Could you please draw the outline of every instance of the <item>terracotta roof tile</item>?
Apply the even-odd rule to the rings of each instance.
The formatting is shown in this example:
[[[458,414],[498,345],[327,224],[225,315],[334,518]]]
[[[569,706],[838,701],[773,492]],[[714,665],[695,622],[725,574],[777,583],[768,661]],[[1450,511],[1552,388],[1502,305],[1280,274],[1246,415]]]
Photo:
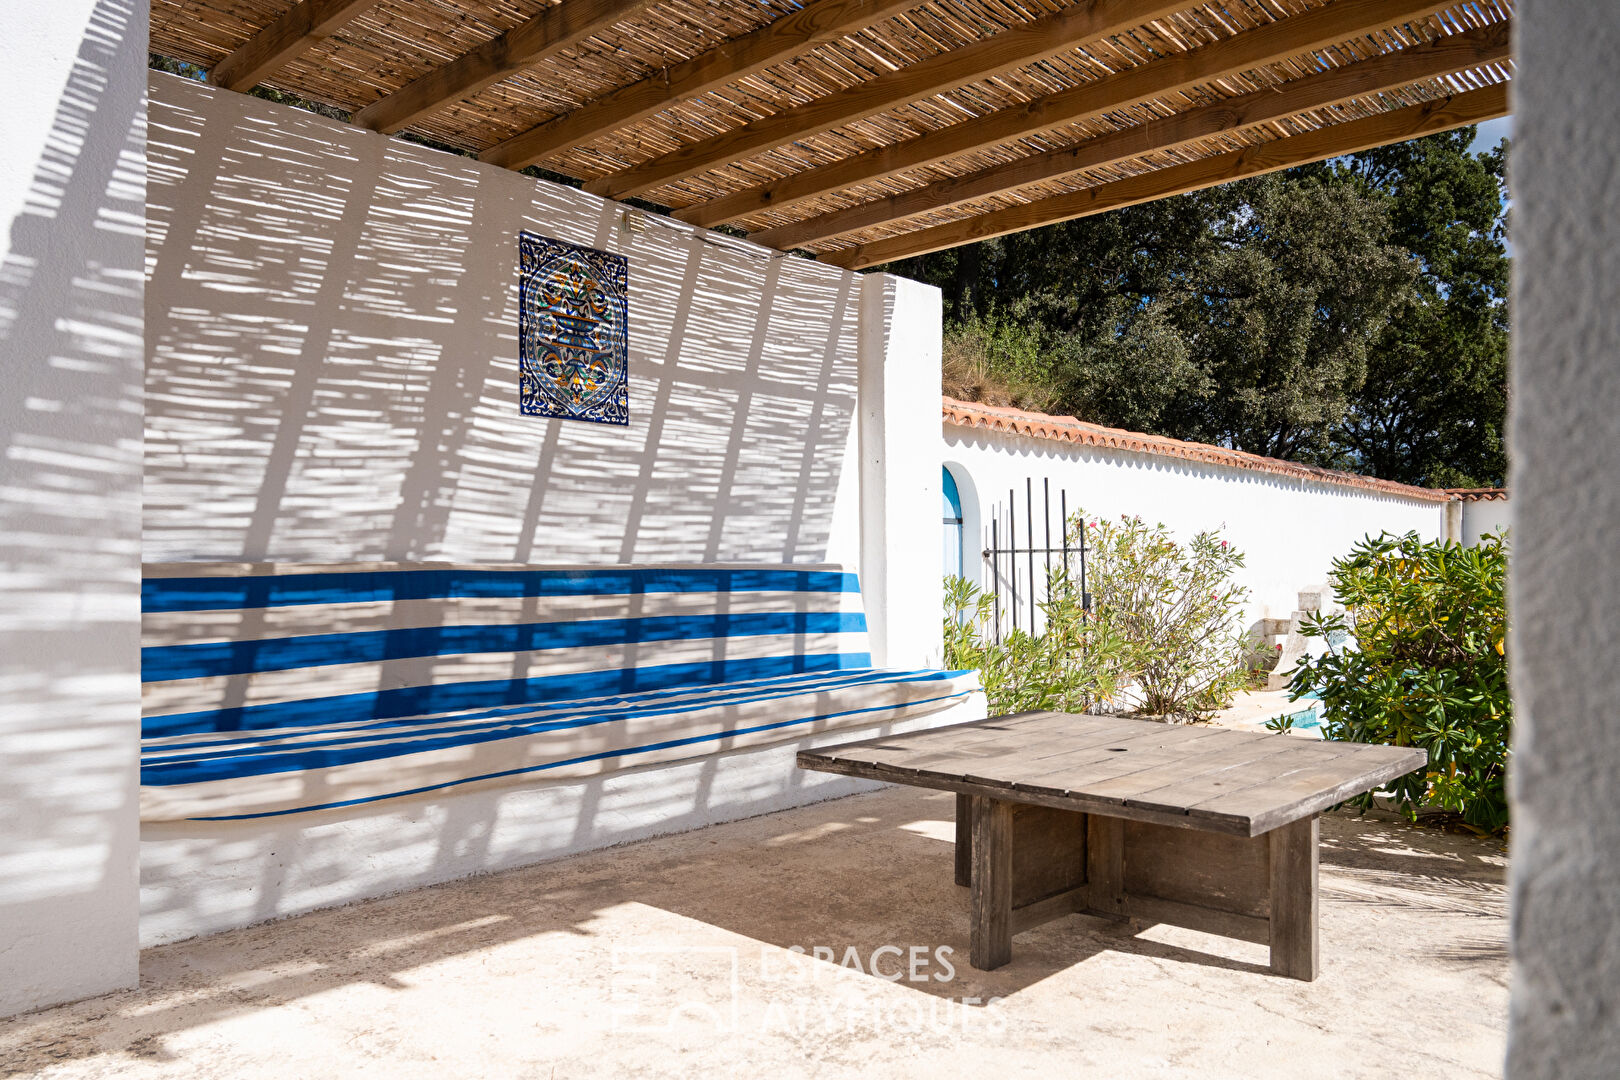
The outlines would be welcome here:
[[[1447,493],[1458,500],[1466,502],[1485,501],[1507,501],[1509,492],[1503,488],[1447,488]]]
[[[1448,502],[1462,494],[1389,481],[1357,474],[1271,458],[1222,447],[1127,431],[1084,422],[1070,416],[1053,416],[1016,409],[966,402],[944,397],[943,422],[962,427],[983,428],[1073,444],[1139,452],[1261,472],[1435,502]]]

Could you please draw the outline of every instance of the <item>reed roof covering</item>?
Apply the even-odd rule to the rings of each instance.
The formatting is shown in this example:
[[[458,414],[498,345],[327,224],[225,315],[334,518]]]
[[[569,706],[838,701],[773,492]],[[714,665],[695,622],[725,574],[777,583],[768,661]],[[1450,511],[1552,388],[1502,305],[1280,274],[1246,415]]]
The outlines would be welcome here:
[[[1222,0],[1199,4],[1157,0],[505,0],[151,0],[151,50],[208,69],[212,81],[243,91],[258,83],[348,112],[355,122],[384,131],[407,131],[511,168],[534,165],[578,179],[598,195],[647,199],[700,226],[733,223],[769,246],[807,251],[853,269],[1504,115],[1513,0]]]

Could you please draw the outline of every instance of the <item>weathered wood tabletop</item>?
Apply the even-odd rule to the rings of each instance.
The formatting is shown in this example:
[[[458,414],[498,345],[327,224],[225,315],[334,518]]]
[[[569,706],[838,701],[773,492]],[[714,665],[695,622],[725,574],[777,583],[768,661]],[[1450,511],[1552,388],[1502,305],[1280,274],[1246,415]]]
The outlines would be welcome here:
[[[1281,734],[1245,732],[1209,726],[1178,726],[1129,718],[1038,712],[1019,714],[799,752],[799,767],[1169,825],[1252,837],[1313,814],[1423,766],[1427,757],[1421,749],[1313,740]]]
[[[1174,726],[1136,719],[1043,712],[1020,714],[799,752],[798,765],[804,768],[957,792],[956,881],[972,889],[971,963],[987,971],[1010,961],[1012,935],[1072,913],[1177,925],[1271,945],[1271,969],[1292,978],[1314,979],[1318,970],[1318,815],[1322,810],[1426,765],[1426,753],[1418,749],[1323,741],[1202,726]]]

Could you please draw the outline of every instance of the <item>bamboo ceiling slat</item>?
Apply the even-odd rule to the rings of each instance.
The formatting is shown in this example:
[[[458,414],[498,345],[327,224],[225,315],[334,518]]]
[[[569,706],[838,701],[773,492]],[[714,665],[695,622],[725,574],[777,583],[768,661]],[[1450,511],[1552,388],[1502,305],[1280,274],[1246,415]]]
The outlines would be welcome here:
[[[1020,64],[1060,58],[1084,42],[1103,40],[1127,32],[1141,19],[1158,19],[1174,11],[1185,0],[1099,0],[1095,4],[1070,6],[1031,22],[1003,29],[944,52],[915,58],[863,82],[768,115],[737,128],[721,132],[646,162],[634,164],[587,185],[588,190],[611,196],[654,192],[667,184],[766,151],[789,152],[824,133],[922,100],[949,97],[965,85],[988,90],[990,80],[1012,73]]]
[[[767,67],[901,13],[915,4],[915,0],[814,0],[805,7],[771,23],[651,73],[627,85],[486,149],[480,159],[509,168],[520,168],[555,152],[642,121],[666,108],[670,100],[698,97],[734,81],[742,81]]]
[[[526,22],[480,44],[447,64],[433,69],[406,86],[367,105],[354,115],[354,122],[387,133],[396,132],[444,108],[475,96],[477,92],[518,74],[636,16],[656,0],[569,0],[546,8]],[[354,2],[350,0],[323,0],[327,2]]]
[[[375,4],[378,0],[302,0],[297,5],[259,31],[220,61],[209,73],[209,80],[215,84],[239,91],[248,91],[301,54],[315,47],[340,29],[361,12]]]
[[[1090,170],[1071,178],[1033,185],[899,221],[893,221],[823,244],[810,245],[813,250],[829,252],[856,247],[916,231],[970,219],[993,212],[1090,189],[1168,167],[1187,164],[1287,137],[1450,98],[1458,93],[1507,82],[1504,69],[1493,68],[1501,77],[1491,77],[1492,68],[1472,79],[1438,79],[1370,99],[1301,114],[1278,123],[1238,132],[1227,132],[1168,150],[1156,151],[1109,167]]]
[[[847,157],[833,165],[802,171],[777,182],[715,200],[676,215],[694,224],[711,225],[748,216],[766,207],[774,210],[888,176],[917,169],[1067,125],[1187,94],[1203,84],[1240,78],[1261,64],[1290,65],[1301,51],[1331,47],[1350,54],[1358,53],[1358,36],[1383,29],[1391,18],[1429,14],[1410,0],[1385,0],[1352,7],[1326,6],[1148,64],[1121,70],[1064,92],[1046,95],[1023,110],[1001,110],[956,124],[933,139],[905,141]],[[1447,0],[1431,0],[1430,8],[1442,8]]]
[[[150,46],[153,51],[209,69],[292,6],[287,0],[244,0],[216,5],[202,0],[150,0]]]
[[[1039,137],[996,148],[985,153],[964,155],[902,177],[889,178],[882,182],[850,189],[819,200],[809,209],[798,208],[789,214],[768,214],[744,220],[749,228],[758,228],[781,224],[882,196],[961,176],[1014,156],[1036,153],[1078,143],[1098,132],[1094,129],[1073,132],[1073,137],[1061,139],[1054,147],[1052,140],[1065,134],[1061,131],[1044,133]],[[1208,103],[1211,97],[1190,96],[1174,103],[1156,102],[1150,112],[1165,115]],[[1231,90],[1256,90],[1264,86],[1277,84],[1273,79],[1230,79],[1227,84]],[[1356,49],[1344,62],[1365,58],[1367,51]],[[1309,73],[1298,65],[1294,65],[1297,78],[1307,78]]]
[[[826,261],[836,265],[858,269],[1202,188],[1426,134],[1477,123],[1507,114],[1506,85],[1499,84],[1405,108],[1388,110],[1372,116],[1272,140],[1195,161],[1148,169],[1115,184],[1106,184],[900,234],[831,252]]]
[[[877,22],[807,39],[801,51],[775,43],[734,76],[696,81],[702,92],[660,101],[648,94],[661,74],[813,6],[815,0],[655,0],[617,21],[598,19],[593,33],[472,94],[413,111],[405,131],[475,154],[579,110],[578,140],[553,140],[529,160],[602,191],[634,190],[699,225],[731,220],[773,242],[803,245],[836,261],[853,249],[879,250],[906,232],[949,227],[986,214],[1019,215],[1021,207],[1320,130],[1505,82],[1513,73],[1506,58],[1393,88],[1385,84],[1323,106],[1161,145],[1139,142],[1144,151],[1122,161],[1075,148],[1126,144],[1119,132],[1203,130],[1168,120],[1287,85],[1292,95],[1308,80],[1467,31],[1500,26],[1512,17],[1514,0],[1458,0],[1448,7],[1411,0],[1401,9],[1390,0],[1214,0],[1158,5],[1136,0],[928,0],[904,9],[873,2]],[[353,114],[440,69],[566,0],[379,0],[263,77],[268,86]],[[896,74],[945,56],[997,52],[975,44],[1088,5],[1101,12],[1152,11],[1161,17],[990,72],[870,111],[827,104],[831,98],[861,105],[889,93],[868,87],[925,85]],[[1326,9],[1411,12],[1378,30],[1246,67],[1205,64],[1206,76],[1097,110],[1077,107],[1117,86],[1150,86],[1177,63],[1226,42]],[[292,8],[293,0],[151,0],[151,50],[210,69]],[[630,111],[591,104],[640,83]],[[930,189],[954,186],[971,198],[934,200]],[[1086,167],[1064,170],[1051,165],[1071,152]],[[800,115],[836,118],[795,132]],[[1020,180],[1014,187],[995,187],[994,175]],[[1054,123],[1018,121],[1033,111]],[[638,174],[656,179],[652,186],[625,180]],[[740,147],[717,157],[703,147]],[[793,131],[786,142],[760,132]]]
[[[758,215],[744,220],[750,229],[766,228],[833,212],[835,203],[846,207],[860,204],[868,199],[885,198],[892,194],[952,181],[993,166],[1013,157],[1031,156],[1081,145],[1103,132],[1087,124],[1087,130],[1066,133],[1060,130],[997,148],[987,153],[966,155],[900,176],[887,178],[884,182],[852,187],[820,201],[812,213],[797,207],[789,211]],[[1225,96],[1199,95],[1177,103],[1176,109],[1167,108],[1163,102],[1151,103],[1150,118],[1180,114],[1226,100]],[[1233,79],[1228,82],[1231,89],[1253,93],[1283,85],[1270,79]],[[1370,50],[1356,49],[1349,51],[1335,67],[1340,70],[1370,58]],[[1311,78],[1305,64],[1292,64],[1297,77],[1289,82],[1296,85]],[[1119,124],[1111,130],[1130,130],[1140,124]],[[1052,145],[1052,138],[1061,138],[1057,146]]]
[[[1151,119],[1101,135],[1077,139],[1071,147],[1028,154],[956,177],[935,175],[904,194],[879,197],[843,210],[813,215],[801,221],[758,232],[753,239],[770,247],[795,248],[866,228],[985,197],[1056,180],[1163,149],[1196,145],[1223,132],[1269,125],[1274,130],[1336,105],[1340,117],[1372,95],[1393,93],[1416,80],[1465,77],[1470,69],[1507,61],[1509,26],[1502,24],[1448,36],[1426,46],[1387,53],[1372,59],[1335,66],[1329,71]]]
[[[1131,53],[1174,49],[1174,36],[1139,27],[1132,35],[1140,40],[1094,40],[1084,50],[1074,49],[1022,70],[1007,71],[994,78],[971,79],[946,91],[858,117],[839,126],[812,133],[703,173],[660,186],[647,193],[649,197],[676,207],[723,193],[760,176],[795,172],[829,163],[853,153],[932,131],[964,118],[999,109],[1013,107],[1053,91],[1072,86],[1115,66],[1131,63]],[[916,63],[931,62],[940,54],[923,55],[915,48]],[[992,45],[990,34],[963,46]],[[857,92],[854,85],[840,89],[848,95]],[[912,47],[912,41],[893,42],[898,47]]]

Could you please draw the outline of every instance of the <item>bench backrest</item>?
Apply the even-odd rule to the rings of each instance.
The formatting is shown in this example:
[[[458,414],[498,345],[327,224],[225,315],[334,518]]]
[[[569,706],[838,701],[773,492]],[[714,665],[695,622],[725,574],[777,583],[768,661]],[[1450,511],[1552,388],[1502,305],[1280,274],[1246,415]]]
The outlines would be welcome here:
[[[182,563],[143,567],[143,731],[149,737],[409,716],[466,708],[590,698],[871,666],[857,577],[838,566],[739,565],[556,567],[381,563],[331,565]]]

